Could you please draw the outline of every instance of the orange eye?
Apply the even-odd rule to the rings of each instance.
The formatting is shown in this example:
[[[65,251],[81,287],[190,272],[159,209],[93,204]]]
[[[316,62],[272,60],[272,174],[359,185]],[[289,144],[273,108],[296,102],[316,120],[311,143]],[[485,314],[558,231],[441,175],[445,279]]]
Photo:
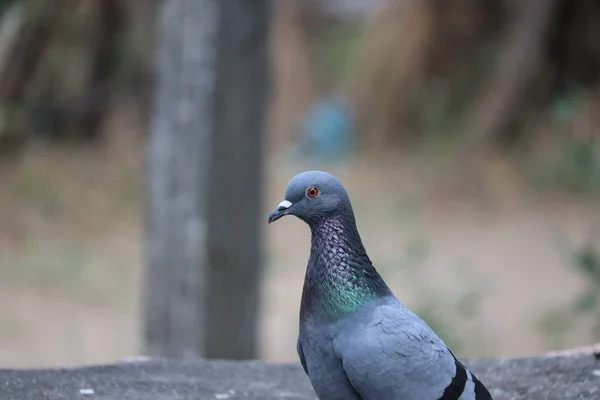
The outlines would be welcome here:
[[[319,193],[319,192],[318,188],[313,186],[308,188],[306,193],[309,198],[315,198]]]

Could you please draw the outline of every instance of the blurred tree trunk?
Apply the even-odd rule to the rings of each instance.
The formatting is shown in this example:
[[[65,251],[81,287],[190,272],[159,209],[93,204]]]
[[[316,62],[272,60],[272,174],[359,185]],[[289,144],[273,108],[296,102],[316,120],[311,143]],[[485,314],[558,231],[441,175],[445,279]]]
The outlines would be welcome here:
[[[92,40],[92,58],[88,75],[87,83],[83,89],[83,99],[80,112],[75,116],[76,122],[74,122],[75,129],[84,139],[93,140],[98,138],[102,124],[108,111],[112,94],[111,81],[114,77],[118,65],[119,53],[119,41],[124,30],[127,9],[122,0],[95,0],[93,4],[95,18],[92,22],[93,27]]]
[[[405,139],[418,138],[429,132],[449,134],[466,131],[466,151],[500,148],[498,144],[514,146],[527,130],[525,124],[535,118],[534,114],[548,115],[554,112],[552,104],[576,90],[592,91],[600,79],[600,2],[581,0],[544,0],[483,2],[479,0],[416,1],[396,0],[366,24],[362,44],[358,49],[354,71],[347,86],[351,91],[363,145],[381,148]]]
[[[298,131],[298,123],[302,115],[307,111],[311,104],[318,96],[320,91],[317,82],[316,72],[311,60],[306,33],[302,26],[299,9],[301,5],[295,0],[278,0],[274,5],[271,47],[273,91],[271,96],[269,130],[269,150],[278,151],[285,148],[295,141]]]
[[[376,13],[366,22],[362,38],[358,45],[355,62],[345,85],[353,102],[362,145],[369,148],[380,149],[416,137],[415,133],[428,132],[437,120],[445,114],[461,112],[457,108],[468,98],[481,73],[484,56],[483,50],[502,22],[502,2],[482,2],[478,0],[418,1],[394,0],[389,6]]]
[[[366,147],[379,149],[392,143],[394,136],[405,135],[409,110],[408,102],[420,88],[420,83],[423,79],[428,48],[427,44],[432,41],[435,24],[432,1],[428,0],[408,2],[397,0],[390,9],[377,13],[366,23],[363,36],[357,50],[357,62],[347,81],[357,115],[357,122],[362,135],[361,142]]]
[[[134,42],[134,46],[136,53],[134,57],[135,67],[135,77],[133,79],[136,91],[136,96],[138,100],[138,109],[140,121],[144,132],[149,132],[149,120],[151,119],[154,77],[154,72],[152,68],[152,50],[154,49],[155,35],[155,25],[156,13],[158,5],[158,0],[148,0],[144,2],[128,2],[129,7],[128,12],[131,16],[133,28],[137,28],[133,34]]]
[[[525,93],[530,89],[535,78],[543,64],[545,52],[544,46],[548,41],[548,36],[559,0],[531,0],[527,2],[515,3],[514,14],[506,31],[505,41],[499,64],[488,82],[484,83],[481,94],[475,97],[476,103],[473,113],[473,124],[466,129],[474,147],[493,146],[516,120],[527,97]]]
[[[158,74],[155,89],[156,100],[149,142],[147,254],[148,262],[145,314],[146,353],[175,356],[198,355],[219,358],[251,358],[256,356],[256,338],[260,272],[261,228],[260,208],[263,188],[261,170],[262,140],[267,94],[267,33],[270,11],[270,0],[201,0],[166,0],[159,8],[160,19],[157,40]]]
[[[7,47],[5,57],[1,64],[0,73],[0,108],[1,112],[0,125],[0,152],[26,140],[21,129],[23,125],[25,92],[28,84],[37,71],[38,67],[46,49],[57,29],[64,12],[74,6],[73,2],[65,2],[60,4],[55,1],[43,1],[31,16],[26,16],[17,29],[16,33],[12,38],[12,43],[6,43]],[[11,6],[7,2],[6,7]]]
[[[3,68],[0,72],[0,103],[3,105],[9,102],[21,101],[27,83],[36,70],[38,63],[58,24],[63,7],[61,7],[53,1],[42,2],[42,4],[33,17],[22,25],[22,30],[16,37],[7,56],[8,60],[3,63]]]
[[[262,174],[263,136],[268,89],[267,79],[268,63],[268,48],[267,41],[271,7],[270,0],[229,0],[220,2],[220,33],[218,51],[218,69],[214,158],[211,180],[209,221],[210,233],[208,239],[210,264],[207,356],[213,358],[227,358],[246,359],[257,357],[256,351],[262,238],[262,226],[267,222],[261,212],[264,188]]]
[[[12,7],[19,7],[24,19],[10,43],[3,44],[6,55],[0,65],[0,104],[3,118],[0,133],[19,144],[32,137],[51,139],[68,137],[92,139],[98,136],[109,108],[114,91],[111,82],[115,76],[119,65],[120,42],[127,27],[125,3],[121,0],[95,0],[83,3],[79,0],[51,1],[30,0],[17,3]],[[68,90],[61,79],[78,82],[76,77],[67,76],[73,70],[67,48],[60,44],[72,33],[83,43],[88,39],[90,44],[81,46],[88,57],[80,57],[77,68],[86,70],[80,75],[86,78],[78,86],[78,94],[74,96],[64,95]],[[81,23],[82,29],[76,25]]]
[[[156,50],[157,68],[154,111],[149,136],[148,161],[147,264],[145,303],[145,351],[151,355],[174,356],[204,356],[206,339],[205,318],[208,261],[207,238],[209,233],[207,194],[210,190],[209,173],[215,129],[214,108],[219,7],[215,0],[164,0],[158,9]]]

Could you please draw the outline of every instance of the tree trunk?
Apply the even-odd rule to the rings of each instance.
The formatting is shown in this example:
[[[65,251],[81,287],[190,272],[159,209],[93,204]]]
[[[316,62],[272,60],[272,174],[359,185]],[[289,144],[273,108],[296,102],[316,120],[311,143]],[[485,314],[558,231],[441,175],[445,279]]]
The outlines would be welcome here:
[[[57,27],[62,14],[66,7],[53,1],[45,1],[39,8],[32,19],[23,24],[22,29],[8,53],[8,61],[4,62],[2,71],[0,71],[0,102],[3,106],[7,103],[21,101],[27,84],[35,72],[39,61]],[[68,4],[71,8],[74,4]]]
[[[481,95],[476,97],[473,115],[473,123],[467,130],[471,144],[475,150],[489,146],[493,147],[501,137],[507,133],[511,125],[516,119],[526,98],[525,94],[530,88],[544,61],[544,46],[547,42],[547,38],[559,0],[532,0],[515,4],[515,14],[507,30],[501,59],[495,72],[484,86]]]
[[[145,351],[151,355],[174,356],[203,356],[205,352],[205,338],[206,272],[209,266],[207,249],[208,215],[209,170],[212,156],[211,148],[215,130],[214,107],[219,2],[212,0],[163,0],[158,9],[158,25],[156,46],[157,68],[154,111],[150,129],[148,161],[147,258],[147,275],[145,299]]]
[[[132,34],[136,43],[135,70],[134,85],[138,108],[138,112],[140,123],[144,132],[149,132],[149,123],[152,113],[152,106],[154,78],[154,73],[151,62],[155,39],[155,26],[154,21],[156,17],[158,5],[158,0],[148,0],[145,2],[129,2],[127,11],[131,18],[133,28],[137,30]]]
[[[75,124],[78,135],[87,140],[95,140],[100,136],[102,124],[108,111],[114,88],[110,85],[118,66],[119,52],[119,41],[124,31],[127,9],[121,0],[96,0],[93,4],[96,18],[93,24],[92,59],[87,83],[84,89],[81,111],[75,118]]]
[[[24,100],[27,87],[35,74],[42,58],[65,13],[71,10],[78,3],[74,1],[69,2],[43,1],[31,16],[25,15],[25,4],[22,10],[14,10],[18,13],[22,13],[24,20],[19,22],[15,32],[10,39],[11,43],[3,43],[2,53],[4,57],[0,64],[0,154],[20,147],[26,141],[23,133],[25,121],[28,116],[25,110]]]
[[[210,264],[207,356],[213,358],[228,358],[243,359],[256,357],[257,327],[262,240],[262,227],[266,222],[266,216],[261,215],[261,207],[264,188],[262,174],[263,133],[265,126],[265,112],[268,93],[267,77],[268,49],[267,40],[271,6],[270,0],[229,0],[220,2],[220,33],[218,51],[218,70],[216,110],[216,128],[213,169],[211,178],[209,224],[210,228],[209,245]]]
[[[301,24],[297,8],[301,5],[293,0],[282,0],[274,3],[271,33],[271,45],[272,71],[271,76],[273,89],[270,100],[269,111],[270,115],[269,128],[268,151],[280,152],[294,142],[298,135],[298,122],[319,94],[319,88],[317,84],[315,66],[311,64],[310,50],[308,46],[308,42]]]
[[[267,94],[267,34],[270,11],[270,0],[165,0],[159,9],[160,23],[157,39],[158,75],[155,87],[156,100],[149,140],[149,197],[147,243],[148,268],[145,316],[146,352],[152,355],[184,356],[189,355],[222,358],[251,358],[256,356],[257,319],[260,272],[261,224],[266,222],[260,215],[263,186],[261,168],[264,123]]]

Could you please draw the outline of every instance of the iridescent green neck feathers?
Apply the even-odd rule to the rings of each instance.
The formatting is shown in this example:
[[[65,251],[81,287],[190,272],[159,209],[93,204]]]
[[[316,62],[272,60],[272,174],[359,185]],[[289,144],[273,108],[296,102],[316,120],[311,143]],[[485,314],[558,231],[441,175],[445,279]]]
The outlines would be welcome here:
[[[354,311],[363,304],[376,300],[391,293],[389,289],[373,266],[363,246],[355,224],[354,219],[351,215],[341,215],[321,221],[311,226],[312,235],[310,256],[306,273],[301,306],[301,319],[314,318],[322,320],[336,320]]]

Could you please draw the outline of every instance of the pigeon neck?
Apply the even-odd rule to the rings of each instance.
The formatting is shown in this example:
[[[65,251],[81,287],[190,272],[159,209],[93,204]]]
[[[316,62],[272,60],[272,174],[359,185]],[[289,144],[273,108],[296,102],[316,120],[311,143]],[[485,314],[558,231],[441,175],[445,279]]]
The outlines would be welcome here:
[[[301,319],[312,318],[328,321],[336,320],[352,312],[362,305],[368,302],[390,294],[390,290],[372,265],[360,238],[353,215],[336,216],[312,224],[311,250],[304,284],[301,307]]]

